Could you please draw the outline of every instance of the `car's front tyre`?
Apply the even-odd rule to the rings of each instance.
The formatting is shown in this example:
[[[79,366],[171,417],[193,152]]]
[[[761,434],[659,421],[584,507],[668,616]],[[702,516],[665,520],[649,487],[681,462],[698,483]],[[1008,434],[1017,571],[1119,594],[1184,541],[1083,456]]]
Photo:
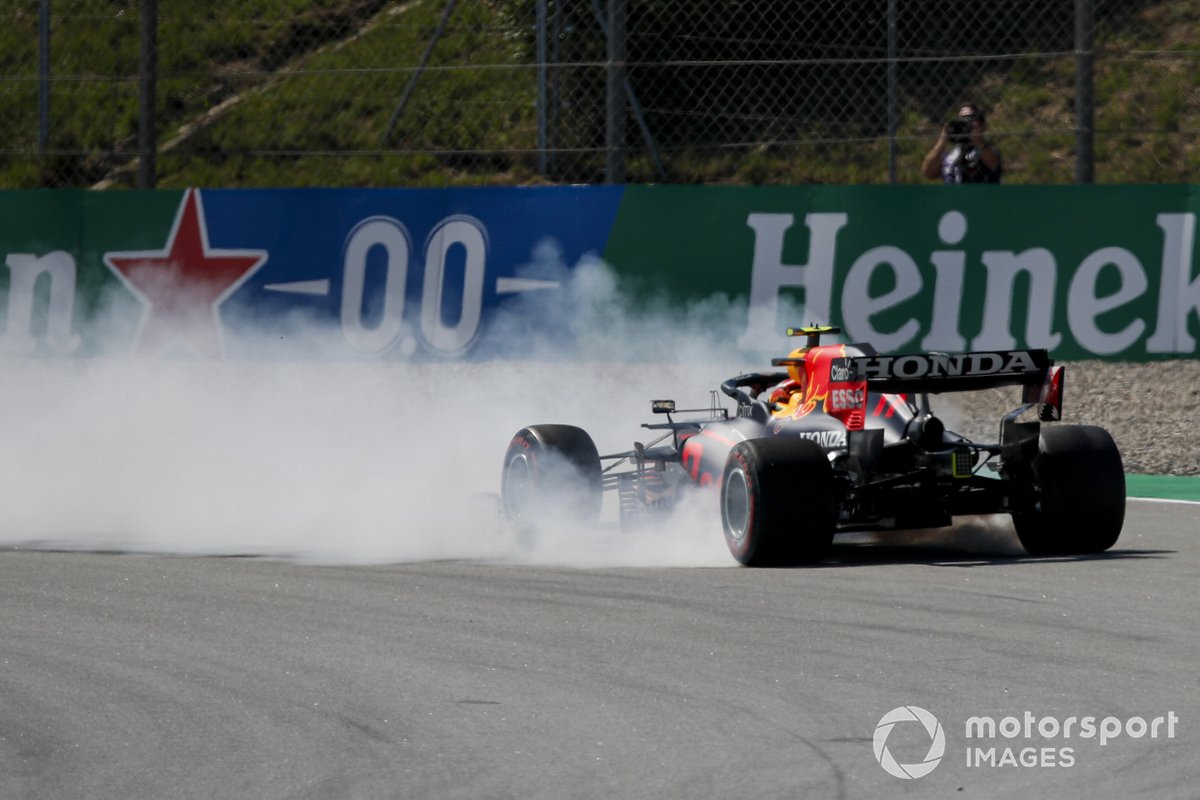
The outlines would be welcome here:
[[[602,501],[601,462],[592,438],[583,429],[568,425],[548,424],[525,427],[515,434],[506,450],[502,472],[501,506],[504,517],[525,530],[546,523],[593,523],[599,518]]]

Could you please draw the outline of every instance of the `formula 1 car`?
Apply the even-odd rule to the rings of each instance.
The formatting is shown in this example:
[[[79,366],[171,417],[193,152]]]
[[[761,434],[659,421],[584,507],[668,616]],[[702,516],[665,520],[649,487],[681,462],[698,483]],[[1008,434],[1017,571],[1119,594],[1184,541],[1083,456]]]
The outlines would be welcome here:
[[[604,492],[616,492],[622,526],[637,525],[669,511],[688,487],[710,487],[718,493],[725,538],[733,557],[747,566],[810,564],[824,559],[836,534],[858,531],[886,531],[950,526],[957,515],[1009,513],[1023,547],[1033,555],[1096,553],[1112,547],[1122,530],[1125,507],[1125,481],[1121,457],[1110,435],[1099,427],[1061,423],[1065,368],[1054,365],[1044,349],[881,355],[867,344],[820,344],[821,337],[841,332],[832,326],[788,329],[789,335],[806,337],[805,345],[771,363],[785,370],[744,374],[723,381],[719,390],[737,403],[733,414],[713,400],[710,409],[677,410],[672,400],[652,400],[652,411],[667,420],[641,426],[661,434],[650,443],[635,443],[633,449],[601,456],[589,434],[574,425],[534,425],[518,431],[507,448],[502,471],[501,508],[505,516],[522,529],[565,518],[587,522],[599,519]],[[1022,404],[1001,419],[998,443],[977,442],[947,430],[930,409],[929,394],[969,391],[1008,385],[1022,386]],[[1023,414],[1037,410],[1035,421],[1018,421]]]

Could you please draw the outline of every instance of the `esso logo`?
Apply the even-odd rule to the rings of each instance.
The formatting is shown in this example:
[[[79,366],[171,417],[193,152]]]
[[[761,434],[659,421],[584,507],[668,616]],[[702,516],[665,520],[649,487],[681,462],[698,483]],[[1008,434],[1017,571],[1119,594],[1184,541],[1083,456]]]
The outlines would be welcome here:
[[[865,390],[861,388],[853,389],[831,389],[830,396],[829,406],[831,410],[847,410],[861,408],[865,403]]]

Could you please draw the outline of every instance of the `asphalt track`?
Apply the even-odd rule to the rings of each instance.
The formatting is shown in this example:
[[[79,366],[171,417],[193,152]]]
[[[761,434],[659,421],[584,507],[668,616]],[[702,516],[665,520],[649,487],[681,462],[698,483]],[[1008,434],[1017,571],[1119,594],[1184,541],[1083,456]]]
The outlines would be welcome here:
[[[175,557],[5,549],[0,552],[0,796],[7,798],[311,798],[881,797],[1196,797],[1200,738],[1200,505],[1130,501],[1126,530],[1114,550],[1096,558],[1031,560],[993,531],[981,547],[962,547],[972,537],[904,545],[839,546],[830,564],[811,569],[589,569],[451,562],[362,567],[304,565],[263,559]],[[1072,766],[967,766],[966,719],[978,715],[1021,717],[1027,710],[1037,718],[1178,716],[1173,737],[1097,739],[1034,738],[984,742],[993,747],[1071,749]],[[883,714],[903,704],[927,708],[945,727],[945,756],[930,774],[912,781],[892,777],[877,764],[871,739]],[[898,723],[885,743],[900,764],[921,761],[932,740],[917,723]]]

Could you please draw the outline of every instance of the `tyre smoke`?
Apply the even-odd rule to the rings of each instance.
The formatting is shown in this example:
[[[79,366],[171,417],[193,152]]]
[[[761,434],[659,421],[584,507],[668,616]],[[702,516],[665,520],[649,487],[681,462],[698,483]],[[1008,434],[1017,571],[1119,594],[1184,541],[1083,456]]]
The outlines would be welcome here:
[[[512,434],[529,423],[564,422],[588,429],[602,453],[630,449],[650,417],[649,399],[673,396],[686,406],[708,406],[710,390],[739,367],[721,365],[731,352],[721,336],[738,318],[720,297],[670,318],[661,308],[630,314],[612,272],[598,261],[575,270],[567,290],[570,303],[525,307],[496,321],[495,334],[539,315],[559,334],[532,341],[526,357],[467,362],[333,359],[339,333],[303,321],[281,335],[278,321],[260,336],[271,348],[246,345],[247,320],[235,321],[242,334],[234,360],[195,359],[175,350],[150,358],[104,356],[79,360],[15,358],[5,363],[8,390],[0,398],[0,414],[7,424],[0,475],[9,496],[0,541],[9,546],[225,556],[257,556],[332,563],[384,563],[444,559],[592,566],[642,565],[731,566],[715,511],[686,508],[657,527],[623,532],[615,522],[615,499],[607,498],[600,526],[584,528],[567,522],[545,527],[532,539],[499,520],[497,500],[502,456]],[[294,342],[297,350],[281,355],[280,340]]]

